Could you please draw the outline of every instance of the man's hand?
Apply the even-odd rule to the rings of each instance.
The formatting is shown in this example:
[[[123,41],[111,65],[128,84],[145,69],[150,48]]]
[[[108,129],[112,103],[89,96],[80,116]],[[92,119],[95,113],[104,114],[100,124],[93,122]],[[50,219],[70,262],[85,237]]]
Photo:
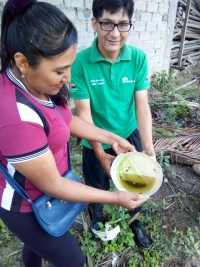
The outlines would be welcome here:
[[[118,155],[122,153],[129,152],[136,152],[135,147],[126,140],[122,138],[119,138],[117,141],[112,144],[112,148],[115,152]]]
[[[101,164],[103,168],[105,173],[110,177],[110,171],[113,160],[114,162],[115,156],[113,156],[107,153],[103,153],[105,154],[102,154]]]
[[[141,151],[151,157],[156,161],[156,155],[154,149],[152,148],[153,149],[148,149]]]

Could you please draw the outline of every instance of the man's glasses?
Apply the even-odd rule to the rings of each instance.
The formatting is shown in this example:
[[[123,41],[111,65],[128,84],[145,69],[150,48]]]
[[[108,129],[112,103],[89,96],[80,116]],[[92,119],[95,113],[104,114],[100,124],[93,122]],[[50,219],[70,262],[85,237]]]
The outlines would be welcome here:
[[[126,32],[130,31],[132,24],[133,23],[122,23],[116,24],[109,22],[102,22],[97,19],[96,19],[97,21],[100,25],[101,30],[109,32],[113,30],[116,26],[119,32]]]

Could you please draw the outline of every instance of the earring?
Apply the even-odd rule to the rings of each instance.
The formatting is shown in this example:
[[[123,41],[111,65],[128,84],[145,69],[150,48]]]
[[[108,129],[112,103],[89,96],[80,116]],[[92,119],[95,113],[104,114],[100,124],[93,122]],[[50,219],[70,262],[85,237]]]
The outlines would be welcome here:
[[[21,77],[21,78],[25,78],[25,76],[22,72]]]

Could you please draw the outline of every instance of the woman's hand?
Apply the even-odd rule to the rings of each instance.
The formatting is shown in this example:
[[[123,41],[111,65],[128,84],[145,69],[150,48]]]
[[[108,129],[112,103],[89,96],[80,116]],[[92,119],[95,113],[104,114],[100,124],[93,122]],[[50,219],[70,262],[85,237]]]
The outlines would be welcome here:
[[[135,147],[126,140],[122,138],[117,138],[119,139],[112,144],[112,148],[118,156],[120,153],[131,152],[136,152]]]
[[[136,194],[138,195],[122,191],[117,191],[112,193],[116,194],[116,204],[123,207],[128,209],[130,210],[140,206],[148,200],[148,197],[143,197],[142,195]]]

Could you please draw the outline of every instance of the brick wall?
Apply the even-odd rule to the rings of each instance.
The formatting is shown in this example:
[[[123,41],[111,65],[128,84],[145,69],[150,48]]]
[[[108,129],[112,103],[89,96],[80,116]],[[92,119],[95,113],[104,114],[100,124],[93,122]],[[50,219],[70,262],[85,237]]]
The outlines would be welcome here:
[[[135,6],[133,18],[133,26],[128,38],[128,43],[144,50],[147,54],[149,66],[149,77],[156,71],[167,70],[168,72],[170,61],[170,54],[172,42],[173,31],[178,0],[142,0],[144,1],[135,0]],[[90,46],[94,36],[90,21],[92,16],[91,8],[92,4],[92,0],[44,0],[44,1],[55,5],[61,9],[77,27],[79,35],[78,51]],[[6,0],[0,0],[0,12],[2,11],[2,7]]]

